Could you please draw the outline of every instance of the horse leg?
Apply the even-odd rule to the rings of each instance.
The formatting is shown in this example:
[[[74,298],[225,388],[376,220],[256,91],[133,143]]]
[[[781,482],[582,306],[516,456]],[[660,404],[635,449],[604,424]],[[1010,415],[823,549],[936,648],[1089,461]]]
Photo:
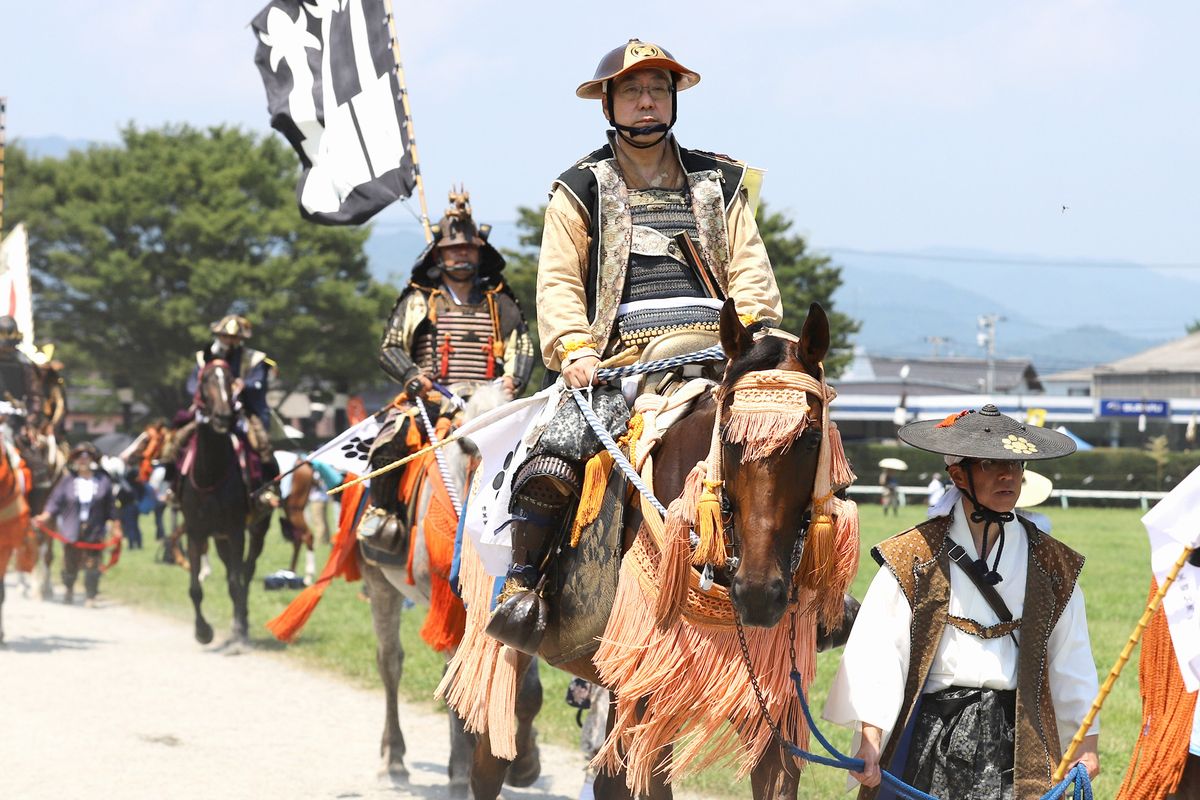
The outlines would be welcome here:
[[[244,558],[244,582],[248,593],[248,588],[252,582],[255,574],[257,561],[264,548],[266,536],[270,525],[271,515],[267,514],[263,519],[253,521],[247,528],[247,534],[249,539]]]
[[[234,647],[232,652],[238,652],[238,646],[248,640],[248,631],[243,553],[244,542],[235,541],[232,536],[215,538],[218,554],[226,568],[228,592],[231,600],[233,614],[231,635],[228,644]]]
[[[199,576],[202,547],[203,542],[200,536],[187,533],[187,540],[190,582],[189,583],[189,595],[194,605],[195,617],[195,638],[201,645],[207,645],[213,641],[213,630],[203,617],[201,607],[203,592]]]
[[[597,774],[593,782],[593,795],[596,800],[635,800],[635,797],[653,800],[673,800],[672,788],[665,782],[665,770],[654,770],[651,779],[651,784],[648,794],[635,796],[628,786],[627,771],[623,768],[613,773],[602,771]],[[616,693],[610,690],[609,710],[606,729],[610,736],[618,714],[615,713],[617,701]],[[668,745],[662,749],[662,762],[668,762],[672,753],[672,746]]]
[[[465,722],[449,705],[447,709],[450,737],[450,757],[448,765],[449,789],[449,796],[457,800],[464,800],[470,796],[470,777],[473,753],[476,745],[476,736],[465,730]]]
[[[793,757],[785,752],[779,744],[771,744],[751,773],[751,782],[753,797],[757,800],[796,800],[797,796],[800,771]]]
[[[42,600],[47,601],[53,599],[53,593],[51,576],[54,558],[53,539],[48,535],[39,532],[38,537],[40,542],[39,551],[38,570],[40,574],[40,595]]]
[[[540,775],[540,756],[536,740],[536,731],[533,722],[542,707],[543,693],[539,673],[539,660],[533,657],[523,656],[520,668],[522,674],[515,705],[515,712],[518,723],[516,735],[517,759],[509,766],[505,780],[508,785],[515,787],[527,787],[532,785]]]
[[[369,590],[372,619],[377,642],[376,655],[377,669],[384,685],[385,697],[385,721],[380,750],[382,761],[379,777],[386,777],[394,784],[407,782],[408,771],[403,762],[406,749],[399,722],[398,690],[403,668],[404,652],[400,637],[400,620],[403,600],[400,592],[389,582],[380,569],[360,561],[364,581]]]
[[[5,598],[5,584],[4,580],[8,563],[12,556],[14,548],[6,547],[0,547],[0,646],[3,646],[4,642],[3,613],[3,606]]]

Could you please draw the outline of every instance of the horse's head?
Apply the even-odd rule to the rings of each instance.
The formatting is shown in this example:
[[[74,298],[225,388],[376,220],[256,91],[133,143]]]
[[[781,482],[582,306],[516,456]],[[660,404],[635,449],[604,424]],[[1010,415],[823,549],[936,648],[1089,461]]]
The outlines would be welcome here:
[[[828,421],[826,406],[833,395],[823,380],[822,362],[829,348],[829,322],[820,304],[812,303],[800,337],[772,331],[752,335],[740,320],[731,302],[726,302],[721,315],[721,342],[729,361],[719,393],[720,456],[724,482],[723,515],[731,549],[737,560],[731,567],[730,590],[737,614],[745,625],[769,627],[779,622],[787,607],[800,570],[811,511],[816,503],[823,509],[832,497],[816,497],[816,493],[830,494],[829,448],[821,448]]]
[[[235,416],[234,379],[232,370],[228,363],[220,359],[214,359],[206,364],[200,373],[194,403],[197,410],[197,420],[219,434],[226,434],[232,430]]]

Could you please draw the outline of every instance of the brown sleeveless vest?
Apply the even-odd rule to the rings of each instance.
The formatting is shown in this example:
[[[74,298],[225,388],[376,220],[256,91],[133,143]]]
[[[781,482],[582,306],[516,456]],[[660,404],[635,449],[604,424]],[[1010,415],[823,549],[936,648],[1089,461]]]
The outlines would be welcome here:
[[[1018,516],[1028,535],[1028,558],[1024,604],[1019,626],[1014,767],[1014,797],[1039,797],[1052,787],[1052,774],[1061,754],[1046,665],[1048,640],[1070,598],[1085,558]],[[948,615],[951,565],[948,553],[953,542],[949,536],[950,516],[928,520],[879,544],[872,553],[896,576],[913,612],[910,661],[901,712],[879,762],[893,771],[904,766],[890,763],[924,686],[946,625],[956,623]],[[862,787],[859,800],[872,800],[879,790]]]

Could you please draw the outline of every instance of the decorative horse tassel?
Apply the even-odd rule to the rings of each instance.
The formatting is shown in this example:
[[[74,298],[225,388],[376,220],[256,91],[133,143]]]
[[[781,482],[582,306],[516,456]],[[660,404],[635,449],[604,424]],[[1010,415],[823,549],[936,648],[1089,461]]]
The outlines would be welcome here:
[[[835,500],[837,507],[834,518],[834,550],[829,591],[820,601],[819,614],[822,622],[828,629],[841,626],[845,608],[842,596],[857,574],[860,551],[860,536],[858,506],[853,500]]]
[[[727,555],[720,500],[716,493],[723,485],[723,481],[714,481],[704,480],[704,491],[701,495],[697,507],[696,531],[699,537],[699,542],[692,558],[692,564],[697,566],[711,564],[715,567],[725,567]]]
[[[513,710],[515,706],[517,687],[519,653],[506,645],[500,649],[493,674],[490,694],[487,711],[487,729],[492,747],[492,752],[496,757],[509,760],[515,760],[517,756],[516,741],[516,718]]]
[[[691,568],[690,521],[684,518],[679,500],[675,500],[670,506],[665,521],[664,541],[657,572],[658,595],[655,607],[655,621],[660,628],[668,628],[677,621],[687,600]]]
[[[851,485],[857,480],[845,452],[840,432],[835,422],[831,420],[828,424],[828,437],[831,465],[831,486],[837,488],[843,488]]]
[[[698,520],[698,506],[704,490],[704,484],[708,474],[708,465],[706,461],[699,461],[685,479],[683,490],[679,498],[680,506],[680,512],[684,519],[694,523]]]
[[[608,480],[614,463],[613,457],[604,449],[586,463],[582,489],[569,544],[574,548],[578,546],[583,529],[595,522],[601,513]]]
[[[832,571],[835,555],[835,536],[830,497],[820,502],[814,504],[811,520],[798,571],[798,578],[801,585],[813,591],[816,595],[815,601],[820,604],[829,592],[832,582]]]

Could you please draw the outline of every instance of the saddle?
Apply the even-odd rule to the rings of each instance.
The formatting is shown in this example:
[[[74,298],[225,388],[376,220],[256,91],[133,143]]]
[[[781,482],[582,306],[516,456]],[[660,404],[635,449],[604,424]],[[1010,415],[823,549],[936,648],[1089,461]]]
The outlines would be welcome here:
[[[574,660],[594,652],[612,610],[620,575],[625,514],[629,488],[625,475],[613,465],[606,451],[589,462],[573,526],[569,526],[566,545],[547,571],[546,594],[554,598],[548,609],[546,632],[540,647],[541,654],[552,666]],[[644,383],[652,390],[637,397],[627,433],[627,455],[639,472],[668,429],[690,413],[698,400],[716,384],[707,377],[686,377],[685,371],[699,376],[708,365],[696,364],[652,374]],[[684,332],[665,335],[650,343],[640,355],[639,361],[648,362],[694,352],[713,345],[713,337],[700,333]]]

